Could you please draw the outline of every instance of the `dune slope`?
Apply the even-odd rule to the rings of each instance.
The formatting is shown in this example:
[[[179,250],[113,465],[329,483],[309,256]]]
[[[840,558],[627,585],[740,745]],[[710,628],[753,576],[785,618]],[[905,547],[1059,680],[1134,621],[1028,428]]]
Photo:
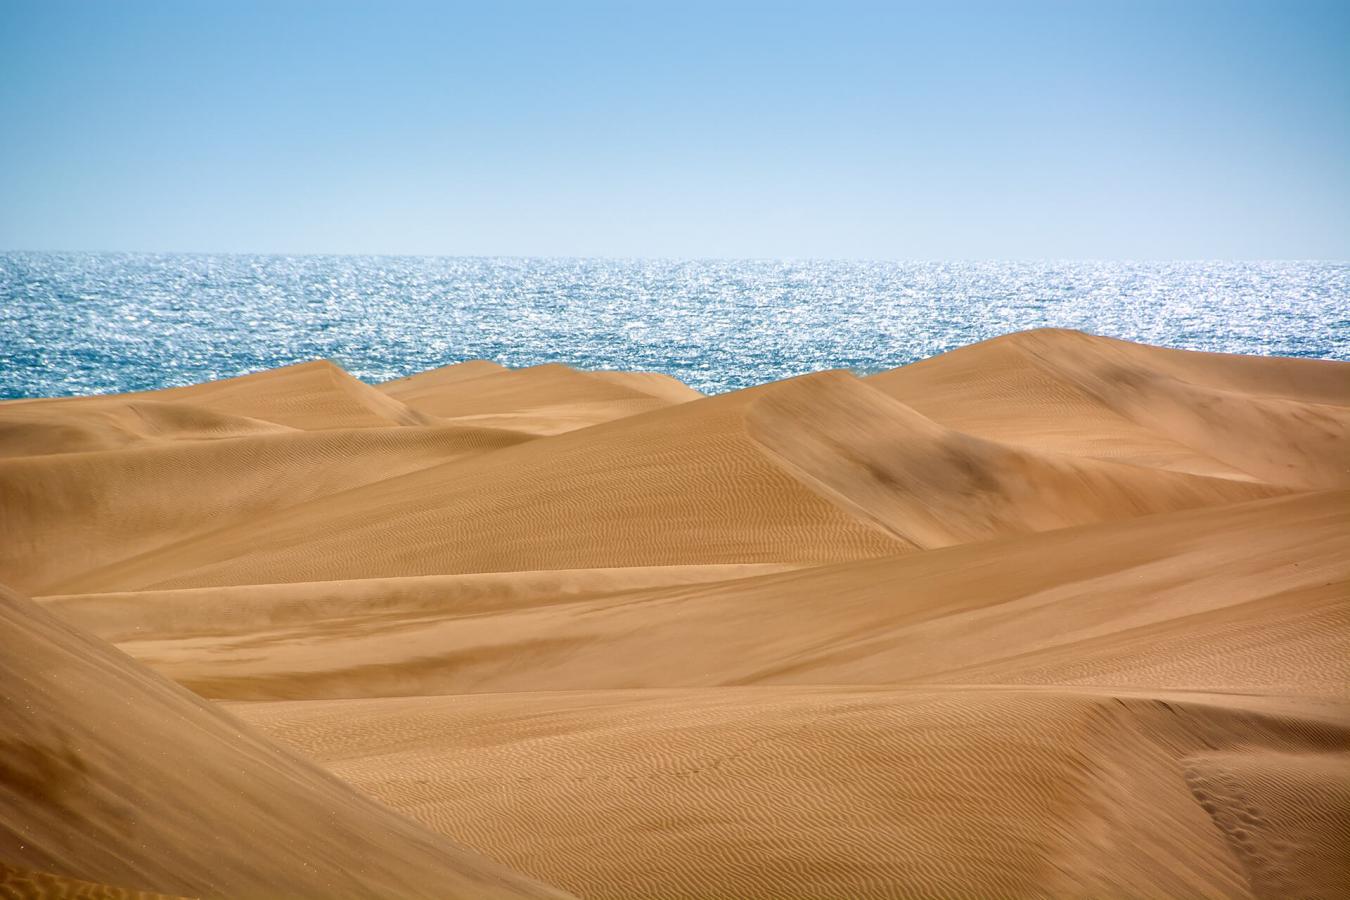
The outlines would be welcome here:
[[[870,377],[868,383],[939,422],[972,435],[1025,446],[1201,474],[1241,477],[1300,487],[1330,487],[1350,485],[1350,394],[1342,362],[1228,356],[1161,349],[1073,332],[1047,329],[1008,335]]]
[[[47,593],[61,593],[437,574],[669,565],[816,562],[881,556],[907,546],[814,490],[769,458],[745,429],[744,408],[755,393],[743,392],[678,405],[384,480],[193,539],[50,586]]]
[[[512,371],[480,360],[441,368],[380,385],[378,389],[424,414],[459,423],[510,429],[537,436],[561,433],[695,399],[702,395],[667,377],[645,373],[587,373],[554,363]]]
[[[507,371],[505,366],[486,360],[471,360],[424,371],[375,385],[378,390],[413,408],[419,408],[419,400],[432,399],[446,387],[456,383]]]
[[[460,846],[585,898],[1180,897],[1284,898],[1350,896],[1350,364],[1188,354],[1053,329],[1007,336],[867,378],[829,371],[709,398],[655,373],[587,373],[554,364],[515,371],[477,360],[368,388],[322,363],[148,395],[0,405],[0,576],[42,596],[1,603],[0,707],[11,742],[0,746],[0,888],[219,896],[548,895]]]
[[[207,697],[245,699],[386,696],[490,691],[794,683],[873,685],[923,682],[995,684],[1090,684],[1225,691],[1272,690],[1311,696],[1350,696],[1350,496],[1339,492],[1268,500],[825,567],[692,567],[385,579],[46,597],[49,606]]]
[[[946,430],[844,373],[822,373],[756,389],[678,405],[392,478],[269,514],[45,586],[45,594],[454,573],[660,565],[826,562],[865,558],[1006,535],[1272,495],[1288,489],[1254,482],[1177,473],[1013,448]]]
[[[0,521],[0,570],[11,585],[27,591],[42,591],[46,585],[204,533],[238,523],[250,528],[257,517],[371,482],[520,443],[524,436],[493,429],[446,425],[433,427],[401,427],[298,431],[207,441],[169,442],[136,448],[0,459],[0,503],[6,514]]]
[[[363,790],[526,871],[589,897],[1185,896],[1190,897],[1333,896],[1350,881],[1331,847],[1345,835],[1332,792],[1310,810],[1298,801],[1315,790],[1336,790],[1322,760],[1342,757],[1350,745],[1344,705],[1290,722],[1282,700],[1243,704],[1221,696],[940,688],[861,690],[819,687],[493,694],[473,696],[231,705],[235,711],[320,761]],[[1264,841],[1290,827],[1309,833],[1340,822],[1342,830],[1272,857],[1290,894],[1257,893],[1232,842],[1244,839],[1214,827],[1207,805],[1221,818],[1239,812],[1252,778],[1235,775],[1222,809],[1212,800],[1213,758],[1226,760],[1226,773],[1271,766],[1304,786],[1274,794],[1251,818]]]
[[[251,417],[301,429],[321,429],[434,424],[434,420],[360,381],[329,361],[315,361],[218,381],[157,391],[147,395],[157,399],[190,403],[218,412]]]
[[[0,746],[0,862],[8,867],[139,890],[219,897],[310,896],[530,897],[553,894],[416,827],[297,758],[280,751],[223,712],[7,590],[0,590],[0,625],[5,635],[5,652],[0,658],[0,715],[5,727]]]
[[[793,390],[773,390],[752,404],[746,414],[750,432],[784,467],[907,543],[927,549],[1015,534],[1268,496],[1278,489],[1247,482],[1144,469],[1117,463],[1018,448],[959,433],[933,422],[854,378],[840,373],[827,373],[800,380]]]
[[[200,441],[243,436],[292,433],[297,429],[264,420],[218,413],[196,405],[153,400],[86,398],[77,403],[57,401],[18,401],[0,402],[0,458],[38,456],[120,449],[167,441]]]

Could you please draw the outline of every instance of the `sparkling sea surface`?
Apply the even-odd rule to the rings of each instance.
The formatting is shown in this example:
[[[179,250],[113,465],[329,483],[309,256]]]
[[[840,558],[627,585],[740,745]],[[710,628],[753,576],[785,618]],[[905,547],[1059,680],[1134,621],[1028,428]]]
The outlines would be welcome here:
[[[1350,263],[1338,262],[885,262],[559,259],[0,253],[0,398],[77,395],[181,385],[327,357],[366,381],[375,382],[466,359],[481,358],[516,367],[557,361],[588,369],[652,370],[668,373],[710,394],[824,368],[880,371],[1013,330],[1055,325],[1172,347],[1254,354],[1350,359]]]

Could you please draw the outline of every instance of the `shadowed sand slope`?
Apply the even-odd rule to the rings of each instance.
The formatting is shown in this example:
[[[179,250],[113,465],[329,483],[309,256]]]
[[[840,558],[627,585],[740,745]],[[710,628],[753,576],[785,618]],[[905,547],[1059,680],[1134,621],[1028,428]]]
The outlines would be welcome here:
[[[0,862],[11,868],[142,890],[219,897],[554,896],[547,891],[416,827],[297,758],[280,751],[224,713],[6,590],[0,590],[0,621],[6,646],[0,661]]]
[[[655,373],[585,373],[556,364],[515,371],[477,360],[369,388],[323,362],[149,395],[0,404],[0,577],[43,597],[0,601],[0,878],[29,890],[248,897],[548,895],[458,845],[587,898],[1178,897],[1350,897],[1350,365],[1165,351],[1071,332],[1039,331],[1007,336],[866,379],[829,371],[709,398]],[[267,743],[233,715],[337,775]]]
[[[790,471],[909,544],[922,548],[940,547],[1021,532],[1031,532],[1272,495],[1271,488],[1222,478],[1207,478],[1015,448],[951,431],[844,373],[825,373],[798,381],[792,390],[771,390],[749,407],[747,418],[750,433]]]
[[[1066,331],[1044,330],[1009,335],[871,377],[869,383],[940,422],[970,434],[1010,443],[1197,473],[1249,478],[1302,487],[1350,485],[1350,389],[1344,363],[1309,360],[1257,358],[1167,350]]]

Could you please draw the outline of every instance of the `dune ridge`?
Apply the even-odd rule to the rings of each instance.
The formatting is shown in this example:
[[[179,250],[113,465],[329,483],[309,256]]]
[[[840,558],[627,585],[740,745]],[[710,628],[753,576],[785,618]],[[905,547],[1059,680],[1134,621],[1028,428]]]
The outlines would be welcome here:
[[[1350,363],[1192,354],[1055,329],[1012,334],[873,376],[824,371],[710,398],[656,373],[584,372],[556,364],[517,369],[471,360],[370,387],[322,361],[202,385],[134,395],[0,403],[0,580],[36,597],[0,594],[5,655],[0,656],[0,895],[37,896],[503,896],[805,898],[1020,896],[1285,898],[1350,896],[1350,444]]]
[[[514,370],[483,361],[469,361],[380,384],[377,390],[426,415],[453,422],[510,429],[537,436],[556,434],[699,398],[703,395],[670,377],[654,373],[583,372],[557,363]]]
[[[1335,487],[1350,484],[1350,463],[1345,448],[1350,436],[1350,390],[1345,387],[1344,364],[1330,361],[1240,357],[1162,349],[1058,330],[1043,330],[1012,334],[868,378],[869,383],[939,421],[970,434],[1020,444],[1197,473],[1263,480],[1299,487]]]

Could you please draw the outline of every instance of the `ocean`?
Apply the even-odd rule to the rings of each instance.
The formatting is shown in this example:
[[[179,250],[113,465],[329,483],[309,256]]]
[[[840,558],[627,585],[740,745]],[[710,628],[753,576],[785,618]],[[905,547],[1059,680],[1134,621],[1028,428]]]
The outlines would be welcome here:
[[[654,370],[667,373],[711,394],[821,369],[848,368],[865,373],[890,368],[1014,330],[1053,325],[1165,346],[1236,353],[1350,359],[1350,262],[870,262],[0,253],[0,398],[94,394],[181,385],[326,357],[372,383],[476,357],[516,367],[557,361],[588,369]]]

